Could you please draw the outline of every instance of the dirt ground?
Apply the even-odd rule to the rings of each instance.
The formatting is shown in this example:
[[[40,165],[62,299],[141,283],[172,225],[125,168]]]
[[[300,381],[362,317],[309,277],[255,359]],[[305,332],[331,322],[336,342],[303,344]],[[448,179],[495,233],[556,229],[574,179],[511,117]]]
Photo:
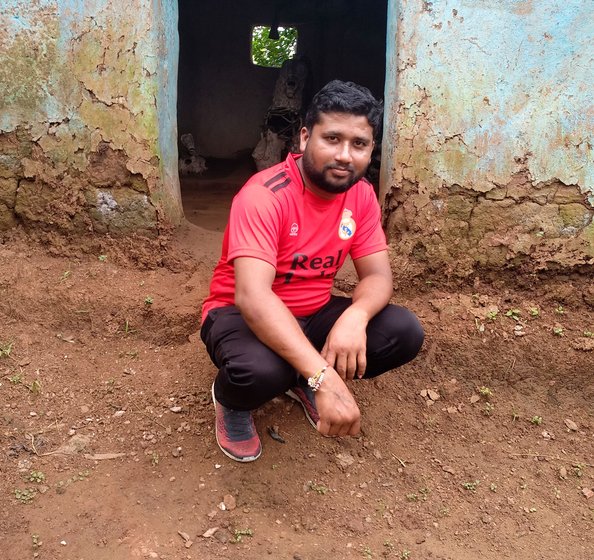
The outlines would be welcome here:
[[[156,242],[132,258],[114,242],[67,256],[56,255],[15,231],[0,243],[0,556],[7,559],[115,560],[141,558],[180,559],[265,558],[302,560],[370,558],[454,560],[594,558],[594,290],[590,278],[570,274],[554,278],[518,277],[515,281],[477,277],[467,284],[450,285],[446,280],[397,277],[394,299],[419,315],[428,337],[416,361],[372,382],[351,384],[364,416],[360,438],[328,439],[319,436],[308,424],[299,406],[281,397],[255,413],[264,449],[259,461],[243,465],[227,459],[216,446],[210,388],[215,371],[199,339],[199,310],[219,248],[222,233],[186,224],[167,245]],[[352,288],[352,274],[347,271],[336,283],[344,293]],[[276,429],[284,443],[271,438],[268,429]]]

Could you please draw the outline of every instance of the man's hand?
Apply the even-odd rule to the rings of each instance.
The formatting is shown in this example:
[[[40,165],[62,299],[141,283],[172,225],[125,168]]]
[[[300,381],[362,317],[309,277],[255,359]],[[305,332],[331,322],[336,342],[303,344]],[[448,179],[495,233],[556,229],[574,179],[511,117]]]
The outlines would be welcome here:
[[[323,381],[319,389],[314,393],[316,407],[320,418],[317,424],[317,429],[322,435],[335,436],[357,435],[360,430],[360,411],[352,395],[341,378],[332,367],[328,367],[324,375]]]
[[[391,271],[387,251],[384,250],[353,260],[360,281],[353,293],[352,304],[344,311],[328,334],[326,341],[321,353],[322,357],[334,368],[344,380],[352,380],[356,374],[360,379],[364,374],[367,366],[366,357],[366,330],[369,321],[388,304],[393,290]]]
[[[343,312],[329,333],[321,353],[329,365],[333,366],[343,380],[352,380],[356,375],[360,378],[364,375],[366,367],[366,329],[368,320],[366,314],[351,306]]]

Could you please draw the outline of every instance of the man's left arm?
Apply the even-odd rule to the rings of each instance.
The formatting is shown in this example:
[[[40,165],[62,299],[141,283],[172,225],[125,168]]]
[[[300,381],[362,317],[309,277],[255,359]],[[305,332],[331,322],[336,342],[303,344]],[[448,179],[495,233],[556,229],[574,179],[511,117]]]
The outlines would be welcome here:
[[[347,308],[335,323],[328,336],[321,354],[336,370],[344,379],[353,379],[356,374],[359,378],[364,375],[366,367],[366,329],[370,320],[388,304],[393,292],[393,280],[387,250],[384,250],[353,260],[360,281],[354,291],[352,305]]]

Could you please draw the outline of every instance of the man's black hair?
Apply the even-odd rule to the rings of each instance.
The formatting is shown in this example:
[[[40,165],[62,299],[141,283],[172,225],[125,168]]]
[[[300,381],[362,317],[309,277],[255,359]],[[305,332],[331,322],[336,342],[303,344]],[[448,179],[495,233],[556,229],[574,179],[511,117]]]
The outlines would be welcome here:
[[[338,80],[333,80],[324,86],[314,97],[306,114],[304,125],[310,132],[313,126],[319,122],[320,113],[343,113],[366,117],[373,130],[374,139],[381,128],[383,109],[382,103],[375,98],[368,88],[351,82],[345,82]]]

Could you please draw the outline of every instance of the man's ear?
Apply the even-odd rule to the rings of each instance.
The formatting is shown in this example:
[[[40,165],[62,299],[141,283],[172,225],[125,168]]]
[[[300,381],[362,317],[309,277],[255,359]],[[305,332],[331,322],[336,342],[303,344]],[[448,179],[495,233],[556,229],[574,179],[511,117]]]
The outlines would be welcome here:
[[[308,129],[306,127],[302,127],[300,131],[300,152],[304,152],[306,146],[310,136]]]

